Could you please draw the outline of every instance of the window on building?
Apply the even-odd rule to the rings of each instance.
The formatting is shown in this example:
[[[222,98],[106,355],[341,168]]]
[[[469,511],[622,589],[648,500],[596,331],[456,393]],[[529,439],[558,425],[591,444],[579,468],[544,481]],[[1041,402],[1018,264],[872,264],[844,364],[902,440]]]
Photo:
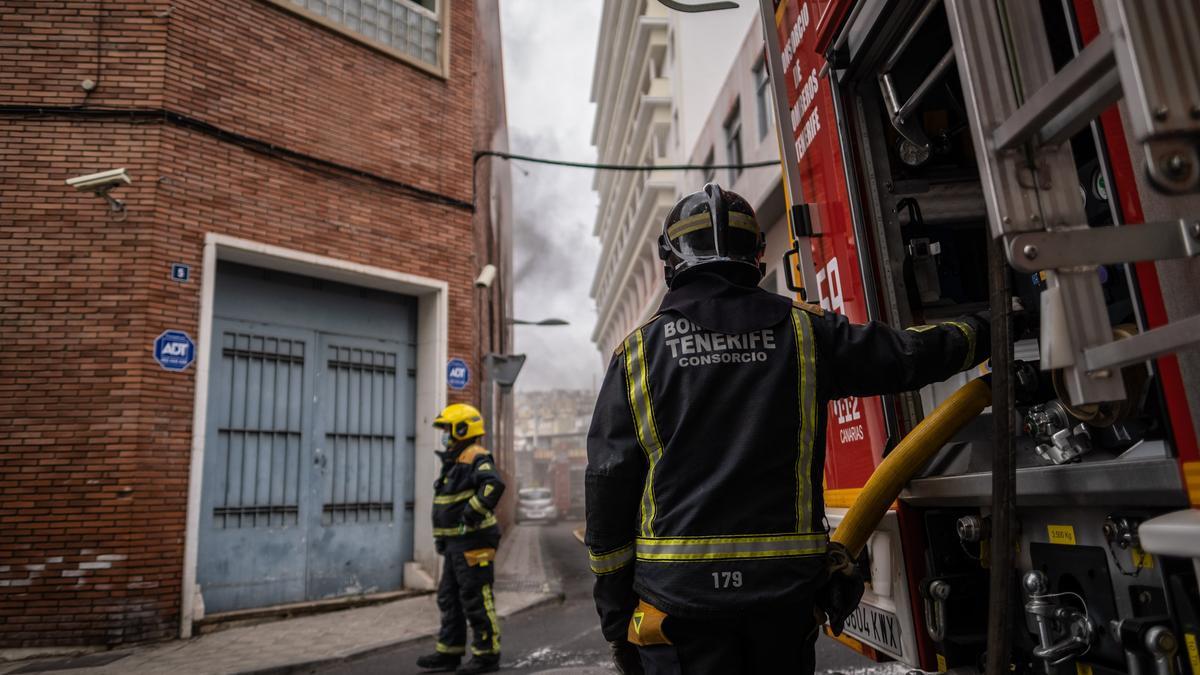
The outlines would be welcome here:
[[[764,139],[770,129],[771,119],[771,99],[769,73],[765,58],[762,58],[754,68],[754,72],[759,139]]]
[[[283,4],[300,7],[346,33],[362,38],[437,69],[441,69],[441,46],[442,34],[440,4],[446,0],[286,0]]]
[[[741,136],[741,129],[740,102],[735,102],[731,112],[727,117],[724,126],[726,149],[727,163],[733,165],[739,165],[743,163]],[[741,168],[730,168],[730,186],[734,183],[741,173]]]
[[[704,168],[703,173],[703,183],[707,184],[715,181],[716,176],[716,172],[714,168],[715,160],[714,149],[710,149],[703,163]]]

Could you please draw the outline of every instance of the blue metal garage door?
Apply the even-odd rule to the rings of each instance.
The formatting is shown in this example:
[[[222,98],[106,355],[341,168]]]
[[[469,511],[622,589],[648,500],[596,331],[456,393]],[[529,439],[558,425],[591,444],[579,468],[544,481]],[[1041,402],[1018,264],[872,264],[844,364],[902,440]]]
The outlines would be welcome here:
[[[411,298],[224,263],[218,270],[211,359],[198,575],[207,613],[397,589],[401,586],[403,563],[412,557],[415,348],[415,303]]]

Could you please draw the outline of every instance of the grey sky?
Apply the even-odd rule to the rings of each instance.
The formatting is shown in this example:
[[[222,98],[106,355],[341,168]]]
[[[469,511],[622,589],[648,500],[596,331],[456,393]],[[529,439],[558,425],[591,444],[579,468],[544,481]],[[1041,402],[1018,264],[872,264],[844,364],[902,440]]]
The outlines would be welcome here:
[[[516,350],[529,356],[517,385],[517,389],[588,388],[601,377],[601,359],[590,339],[596,316],[589,290],[600,246],[592,234],[598,199],[592,188],[593,171],[512,162],[514,191],[515,243],[515,312],[518,319],[536,320],[552,317],[567,319],[569,327],[515,327]],[[582,161],[595,161],[595,150],[590,143],[594,107],[590,102],[590,89],[601,5],[601,0],[500,0],[510,145],[514,153]]]

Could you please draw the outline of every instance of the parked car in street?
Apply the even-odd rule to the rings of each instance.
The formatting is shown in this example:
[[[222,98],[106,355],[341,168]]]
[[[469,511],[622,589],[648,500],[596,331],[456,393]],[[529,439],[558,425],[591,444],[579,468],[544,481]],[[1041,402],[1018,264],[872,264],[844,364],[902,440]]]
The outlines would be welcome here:
[[[558,520],[558,511],[553,502],[553,495],[550,489],[539,487],[531,487],[518,490],[517,522],[538,521],[553,523]]]

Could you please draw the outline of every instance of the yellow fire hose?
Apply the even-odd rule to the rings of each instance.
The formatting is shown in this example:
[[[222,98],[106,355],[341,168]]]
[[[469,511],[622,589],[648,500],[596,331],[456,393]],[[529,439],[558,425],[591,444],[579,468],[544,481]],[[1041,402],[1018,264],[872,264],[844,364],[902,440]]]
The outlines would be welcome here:
[[[853,560],[859,555],[868,538],[909,479],[941,448],[971,420],[978,416],[991,402],[990,377],[974,379],[959,389],[938,406],[913,429],[878,466],[856,498],[833,535],[832,540],[843,545]]]

